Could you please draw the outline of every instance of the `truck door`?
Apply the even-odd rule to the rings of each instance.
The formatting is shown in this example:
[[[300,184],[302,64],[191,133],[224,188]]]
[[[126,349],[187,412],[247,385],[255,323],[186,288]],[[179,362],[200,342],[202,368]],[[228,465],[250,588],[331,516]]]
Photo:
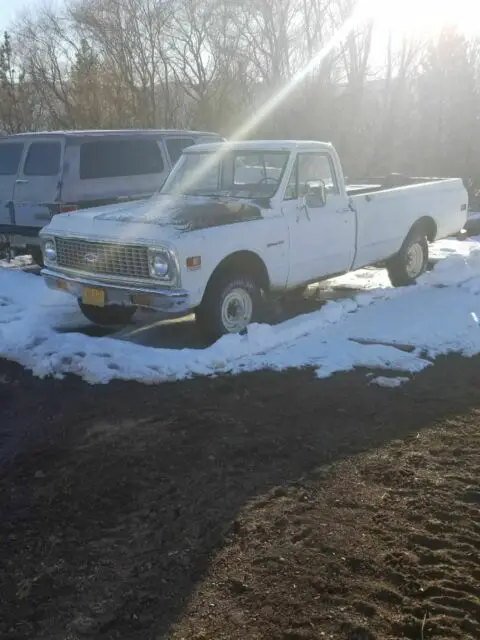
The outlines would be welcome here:
[[[4,233],[10,231],[9,227],[15,224],[13,200],[15,184],[24,146],[24,142],[14,141],[4,141],[0,143],[0,233]]]
[[[348,271],[354,258],[356,225],[355,214],[349,207],[348,197],[340,192],[331,157],[327,152],[305,152],[298,154],[284,195],[283,212],[288,221],[290,244],[290,263],[289,286],[292,286]],[[308,182],[324,182],[326,198],[324,203],[311,200],[304,201]]]
[[[57,201],[59,194],[62,168],[63,140],[55,140],[37,137],[25,148],[24,159],[15,184],[14,200],[16,224],[24,229],[18,229],[17,233],[29,235],[35,235],[35,229],[39,230],[51,220],[51,211],[49,206]]]

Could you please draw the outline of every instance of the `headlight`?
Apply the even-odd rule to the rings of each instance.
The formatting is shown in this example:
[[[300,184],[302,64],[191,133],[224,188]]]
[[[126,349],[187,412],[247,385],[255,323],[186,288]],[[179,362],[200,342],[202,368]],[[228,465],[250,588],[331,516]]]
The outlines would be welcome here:
[[[167,276],[169,271],[169,265],[168,261],[165,256],[159,255],[155,255],[152,257],[151,270],[151,275],[155,277],[159,277],[163,278]]]
[[[44,257],[47,262],[56,262],[57,258],[57,255],[55,243],[53,240],[49,239],[49,240],[44,241],[43,247],[43,251]]]
[[[149,248],[149,265],[150,277],[172,284],[176,283],[179,276],[176,256],[174,252],[166,248]]]

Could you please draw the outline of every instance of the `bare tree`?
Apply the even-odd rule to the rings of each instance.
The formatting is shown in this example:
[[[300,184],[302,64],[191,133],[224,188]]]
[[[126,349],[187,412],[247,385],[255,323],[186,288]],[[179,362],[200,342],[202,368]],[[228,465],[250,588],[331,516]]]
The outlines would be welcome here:
[[[373,23],[354,24],[342,43],[323,57],[309,75],[297,83],[298,73],[324,49],[355,9],[355,0],[130,0],[67,0],[61,10],[43,9],[29,13],[0,44],[0,129],[12,131],[43,127],[191,127],[215,130],[228,136],[252,117],[264,101],[276,95],[287,83],[296,82],[288,97],[280,102],[265,121],[258,124],[251,136],[329,139],[339,148],[349,174],[383,173],[393,171],[471,175],[480,163],[477,141],[480,131],[480,41],[471,41],[450,30],[427,42],[391,37],[383,51],[385,58],[379,60],[374,44],[378,38]]]
[[[416,110],[418,114],[416,134],[417,142],[416,156],[421,167],[428,167],[435,172],[443,175],[452,172],[465,176],[476,154],[478,156],[475,134],[478,134],[478,115],[480,109],[478,76],[480,69],[479,43],[466,40],[464,36],[453,30],[445,30],[440,35],[437,41],[430,44],[425,52],[417,82],[417,97]]]
[[[407,149],[411,145],[415,126],[413,118],[415,114],[412,108],[414,97],[414,83],[419,70],[420,61],[424,51],[425,43],[417,38],[406,37],[406,33],[396,37],[390,32],[387,39],[384,66],[379,69],[375,82],[379,90],[370,111],[372,120],[371,129],[374,144],[370,145],[370,154],[365,162],[364,171],[376,174],[404,171],[404,160]]]
[[[172,14],[172,5],[168,1],[150,0],[79,0],[70,5],[70,13],[78,31],[99,53],[109,71],[109,80],[112,89],[110,97],[119,118],[130,123],[153,127],[161,125],[172,125],[174,118],[174,107],[172,103],[171,81],[173,77],[171,66],[166,50],[167,34],[167,26]]]
[[[36,122],[35,94],[24,67],[23,62],[14,49],[10,35],[5,31],[0,47],[0,129],[7,133],[11,133],[35,128]]]
[[[48,9],[42,9],[36,16],[32,17],[25,16],[17,28],[17,39],[23,53],[24,63],[36,92],[39,102],[47,112],[51,125],[71,128],[76,126],[71,90],[70,73],[79,44],[75,41],[76,35],[66,17]]]

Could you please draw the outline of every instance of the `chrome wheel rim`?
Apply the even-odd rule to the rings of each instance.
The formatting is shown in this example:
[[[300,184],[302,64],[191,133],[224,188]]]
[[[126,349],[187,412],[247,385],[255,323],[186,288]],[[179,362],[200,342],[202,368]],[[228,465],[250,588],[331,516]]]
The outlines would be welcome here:
[[[251,321],[253,310],[253,302],[249,293],[242,288],[236,288],[229,292],[225,297],[222,303],[221,310],[221,317],[222,323],[226,331],[230,333],[237,333],[246,328]]]
[[[424,264],[424,253],[423,248],[420,243],[415,243],[411,244],[407,251],[406,258],[406,272],[409,277],[413,279],[417,277],[422,273]]]

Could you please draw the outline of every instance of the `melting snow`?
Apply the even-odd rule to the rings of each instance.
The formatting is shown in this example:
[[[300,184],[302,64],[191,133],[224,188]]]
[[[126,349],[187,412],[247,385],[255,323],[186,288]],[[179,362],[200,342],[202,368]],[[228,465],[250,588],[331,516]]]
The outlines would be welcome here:
[[[407,377],[390,377],[380,376],[371,380],[370,384],[376,384],[376,385],[388,388],[395,388],[400,386],[404,383],[410,379]]]
[[[337,279],[332,283],[335,288],[352,289],[353,298],[329,301],[320,310],[294,318],[275,326],[252,325],[246,336],[227,335],[206,349],[172,349],[148,347],[112,338],[92,338],[79,333],[58,332],[86,323],[73,298],[65,294],[47,289],[40,277],[14,269],[0,268],[0,356],[19,362],[39,376],[77,374],[91,383],[105,383],[115,378],[153,383],[190,377],[270,368],[280,370],[290,367],[314,366],[319,378],[358,367],[414,373],[431,365],[434,357],[454,351],[469,357],[480,352],[480,244],[473,240],[461,242],[449,238],[433,246],[432,255],[438,262],[433,270],[424,275],[416,287],[392,289],[384,271],[366,269]],[[380,378],[371,382],[390,386],[402,378]]]

